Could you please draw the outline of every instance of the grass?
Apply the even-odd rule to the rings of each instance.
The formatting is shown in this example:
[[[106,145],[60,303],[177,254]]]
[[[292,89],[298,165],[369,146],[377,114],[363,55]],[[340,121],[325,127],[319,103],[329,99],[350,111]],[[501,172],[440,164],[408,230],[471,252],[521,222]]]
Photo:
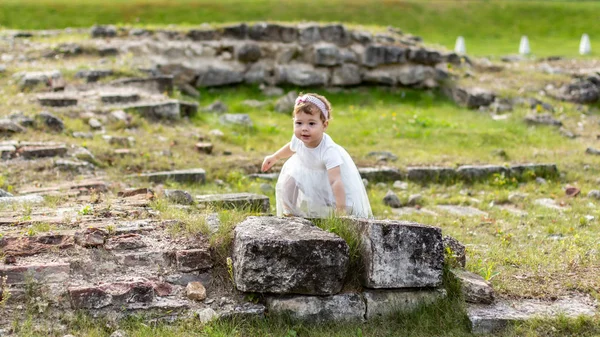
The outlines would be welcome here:
[[[520,37],[525,34],[529,37],[532,53],[538,56],[560,55],[565,56],[577,56],[579,41],[584,32],[590,36],[592,46],[597,45],[600,29],[596,24],[600,3],[591,1],[485,1],[481,0],[467,1],[462,0],[444,1],[387,1],[331,0],[325,2],[314,0],[289,0],[285,1],[267,0],[242,1],[238,0],[225,0],[217,2],[208,0],[186,0],[172,1],[156,0],[112,1],[88,0],[73,1],[65,0],[4,0],[0,14],[0,26],[19,29],[49,29],[71,27],[89,27],[95,24],[119,24],[143,26],[174,24],[196,26],[202,23],[216,24],[240,21],[294,21],[343,22],[347,24],[384,27],[395,26],[406,32],[422,36],[427,43],[438,44],[452,50],[457,36],[462,35],[466,40],[467,51],[470,55],[483,56],[496,56],[517,53]],[[306,8],[318,8],[318,11],[307,11]],[[593,49],[593,56],[599,53]]]

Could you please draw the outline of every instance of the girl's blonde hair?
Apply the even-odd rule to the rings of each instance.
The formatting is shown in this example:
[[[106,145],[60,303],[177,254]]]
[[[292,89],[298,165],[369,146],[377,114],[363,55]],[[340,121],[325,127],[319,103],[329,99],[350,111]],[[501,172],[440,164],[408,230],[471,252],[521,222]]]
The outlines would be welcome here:
[[[329,101],[323,96],[318,94],[313,93],[309,93],[305,94],[302,93],[298,96],[308,95],[316,98],[323,102],[326,108],[327,112],[327,117],[325,117],[321,110],[314,104],[310,102],[302,102],[295,106],[293,112],[294,118],[298,114],[302,112],[311,115],[315,115],[315,114],[319,115],[322,122],[332,119],[331,111],[332,111],[331,105]]]

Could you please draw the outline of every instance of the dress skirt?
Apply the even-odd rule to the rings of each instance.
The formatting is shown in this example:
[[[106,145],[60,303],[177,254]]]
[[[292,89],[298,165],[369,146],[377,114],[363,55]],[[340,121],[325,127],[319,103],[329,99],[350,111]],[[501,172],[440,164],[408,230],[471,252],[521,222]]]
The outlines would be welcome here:
[[[308,218],[326,218],[332,216],[336,208],[335,199],[328,177],[327,171],[324,165],[294,153],[286,162],[280,173],[276,187],[276,204],[278,216],[296,216]],[[340,166],[341,176],[345,191],[346,199],[346,214],[361,218],[372,218],[372,213],[366,190],[357,168],[349,154],[340,146],[336,144],[339,149],[343,162]]]

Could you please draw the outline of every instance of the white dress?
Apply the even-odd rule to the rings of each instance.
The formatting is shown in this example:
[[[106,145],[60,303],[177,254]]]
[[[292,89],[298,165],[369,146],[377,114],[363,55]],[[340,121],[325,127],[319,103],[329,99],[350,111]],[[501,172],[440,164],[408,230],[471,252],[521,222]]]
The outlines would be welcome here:
[[[331,216],[336,208],[334,195],[328,177],[327,170],[340,165],[341,177],[345,190],[347,214],[362,218],[372,218],[372,212],[365,188],[357,168],[349,154],[340,146],[335,143],[325,132],[319,145],[314,148],[309,148],[293,134],[290,147],[294,154],[286,161],[280,173],[276,187],[276,204],[278,216],[291,215],[309,218],[325,218]]]

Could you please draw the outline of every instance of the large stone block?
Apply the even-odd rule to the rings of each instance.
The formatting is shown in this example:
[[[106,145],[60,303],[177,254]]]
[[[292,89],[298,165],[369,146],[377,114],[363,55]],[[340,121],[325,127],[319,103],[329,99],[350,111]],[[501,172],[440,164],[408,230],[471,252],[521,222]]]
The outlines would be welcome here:
[[[180,106],[178,101],[169,101],[165,102],[142,104],[138,104],[130,106],[126,110],[127,112],[134,111],[138,112],[142,117],[152,120],[179,120],[181,117],[180,110]]]
[[[456,175],[456,171],[452,168],[436,167],[407,167],[407,176],[408,180],[420,183],[431,183],[450,182],[454,180]]]
[[[363,293],[366,303],[366,319],[382,318],[399,313],[408,313],[423,305],[431,304],[438,300],[442,299],[447,295],[444,289],[434,289],[416,290],[412,290],[370,290]]]
[[[440,285],[442,281],[442,270],[444,258],[444,251],[441,232],[440,228],[421,225],[413,222],[384,220],[355,219],[354,222],[361,232],[361,249],[364,268],[361,281],[366,288],[398,288],[421,287],[435,287]]]
[[[341,321],[360,321],[364,319],[364,314],[367,309],[365,303],[359,294],[349,293],[330,296],[305,296],[283,297],[271,297],[267,298],[267,307],[270,313],[286,315],[294,319],[310,322],[316,322],[320,323],[324,322]]]
[[[357,65],[353,64],[344,64],[339,67],[336,67],[333,71],[332,79],[331,84],[337,86],[343,86],[356,85],[360,84],[361,80],[361,73],[360,69]]]
[[[243,72],[243,68],[236,64],[220,63],[213,64],[208,64],[204,65],[198,70],[197,74],[196,87],[209,87],[229,85],[241,83],[244,79]]]
[[[308,64],[299,63],[299,64],[280,65],[276,67],[276,82],[280,84],[291,84],[299,86],[321,86],[326,85],[329,81],[330,74],[328,69],[324,68],[316,68]]]
[[[233,246],[233,259],[234,279],[237,289],[241,291],[287,294],[332,295],[340,291],[347,271],[349,259],[349,249],[346,242],[335,234],[323,231],[307,220],[299,218],[249,217],[244,221],[236,226]]]
[[[478,166],[468,165],[464,165],[459,167],[456,171],[457,176],[462,180],[469,182],[479,181],[492,178],[495,175],[504,175],[507,177],[509,176],[510,172],[509,168],[503,166],[495,165],[482,165]]]
[[[59,263],[51,263],[31,265],[26,265],[14,266],[6,265],[0,266],[0,277],[7,277],[7,284],[26,284],[30,279],[41,283],[60,283],[65,281],[68,279],[70,271],[70,263]]]

